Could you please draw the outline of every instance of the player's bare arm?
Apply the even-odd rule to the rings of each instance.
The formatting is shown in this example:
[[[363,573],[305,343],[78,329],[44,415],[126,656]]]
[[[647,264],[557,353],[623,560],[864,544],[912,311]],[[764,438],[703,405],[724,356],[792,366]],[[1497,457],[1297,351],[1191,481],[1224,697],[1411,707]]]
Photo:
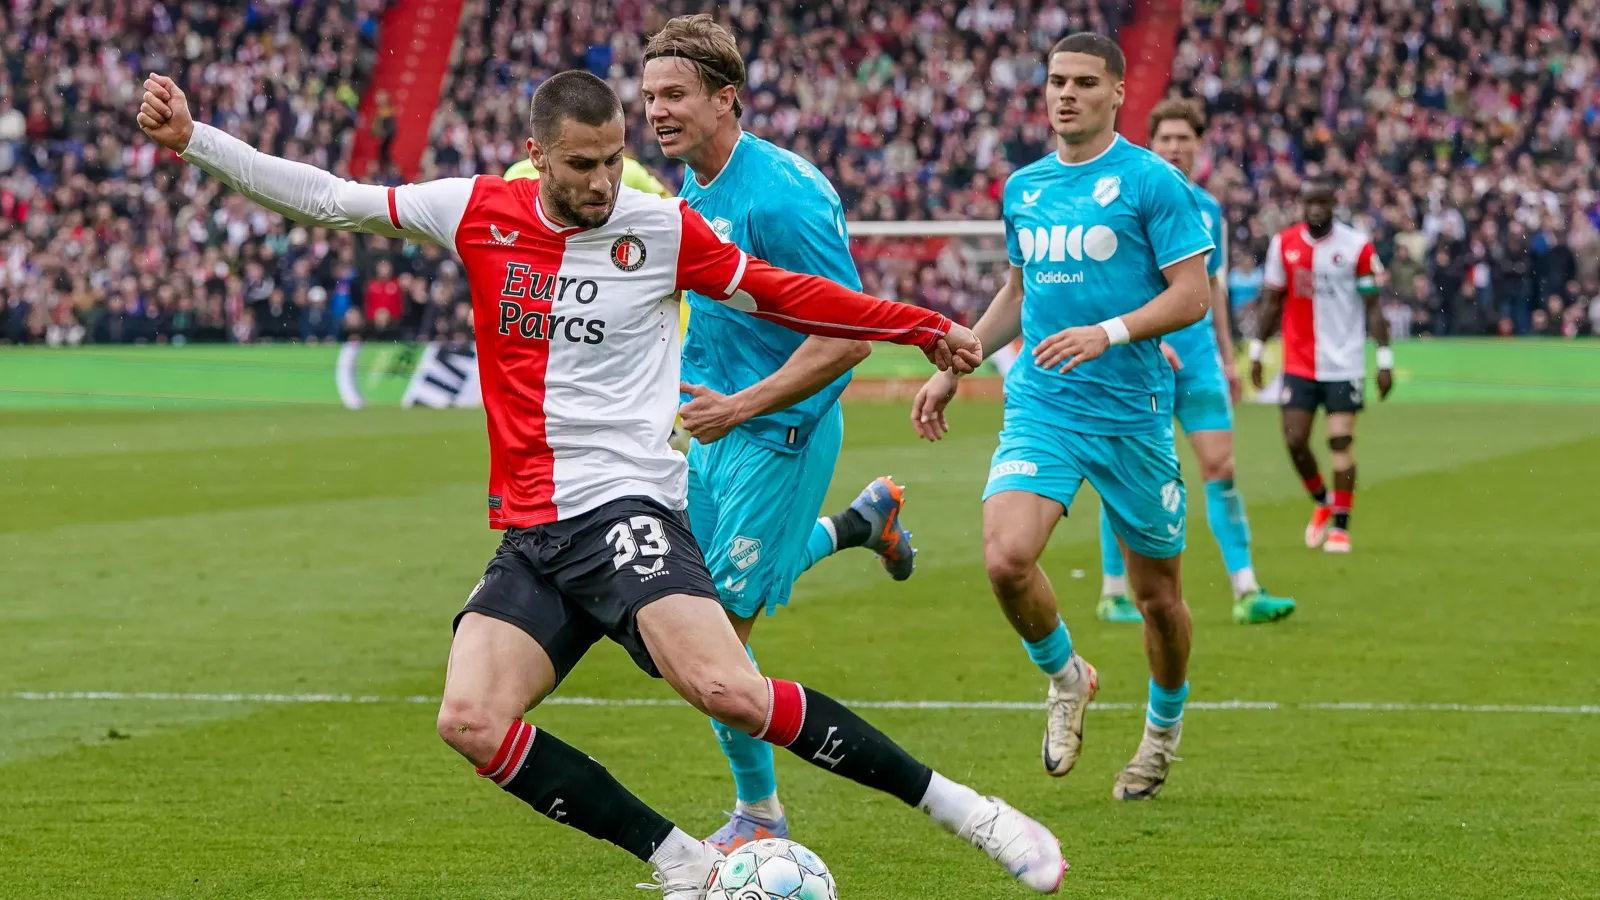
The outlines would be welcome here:
[[[1213,325],[1224,375],[1228,382],[1231,398],[1236,405],[1242,399],[1242,384],[1234,354],[1234,345],[1232,340],[1229,298],[1229,293],[1225,276],[1220,272],[1211,278],[1211,306]]]
[[[1210,280],[1207,274],[1204,254],[1197,254],[1162,269],[1169,286],[1154,298],[1129,314],[1098,324],[1068,328],[1041,341],[1034,351],[1035,363],[1042,369],[1058,368],[1063,373],[1100,356],[1114,343],[1128,343],[1157,338],[1199,321],[1210,307]]]
[[[1006,280],[973,330],[986,353],[1010,343],[1021,333],[1021,312],[1024,293],[1023,271],[1020,267],[1011,266]],[[919,437],[932,441],[939,440],[949,430],[944,411],[957,392],[958,376],[955,372],[941,371],[930,378],[915,396],[911,413],[912,424]]]
[[[1285,288],[1269,286],[1263,286],[1261,297],[1261,310],[1258,316],[1258,335],[1250,343],[1251,373],[1252,386],[1260,390],[1263,386],[1262,357],[1265,343],[1276,333],[1281,321],[1286,293]]]
[[[805,340],[776,372],[737,393],[725,395],[700,385],[684,385],[683,390],[692,397],[680,410],[683,426],[696,440],[704,444],[717,441],[747,421],[784,410],[816,394],[869,356],[872,348],[868,342],[812,335]]]
[[[1377,383],[1380,400],[1386,400],[1393,387],[1393,353],[1390,343],[1391,338],[1389,324],[1382,311],[1380,294],[1375,291],[1363,297],[1368,320],[1368,329],[1377,344]]]

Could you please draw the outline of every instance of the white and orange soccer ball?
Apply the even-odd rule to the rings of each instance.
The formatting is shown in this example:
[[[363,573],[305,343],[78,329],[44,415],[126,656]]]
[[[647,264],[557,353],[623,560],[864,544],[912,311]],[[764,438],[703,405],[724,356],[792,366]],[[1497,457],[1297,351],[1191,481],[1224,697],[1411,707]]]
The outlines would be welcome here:
[[[745,843],[719,864],[710,882],[707,900],[838,900],[836,884],[827,867],[815,853],[793,841],[774,838]]]

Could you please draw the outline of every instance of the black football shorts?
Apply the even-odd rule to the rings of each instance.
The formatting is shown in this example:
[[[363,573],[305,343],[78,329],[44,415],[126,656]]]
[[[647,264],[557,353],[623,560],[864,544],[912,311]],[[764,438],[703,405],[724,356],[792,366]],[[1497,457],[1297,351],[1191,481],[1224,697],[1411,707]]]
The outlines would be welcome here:
[[[653,677],[661,677],[637,629],[636,614],[642,607],[669,595],[684,594],[716,599],[718,595],[684,515],[643,497],[618,499],[572,518],[526,528],[508,528],[495,555],[452,626],[457,626],[466,613],[475,612],[516,625],[540,644],[553,662],[559,684],[599,638],[608,637],[623,647],[638,666]]]
[[[1364,407],[1364,378],[1338,381],[1319,381],[1285,373],[1283,377],[1282,407],[1290,409],[1303,410],[1314,414],[1320,406],[1330,413],[1359,413]]]

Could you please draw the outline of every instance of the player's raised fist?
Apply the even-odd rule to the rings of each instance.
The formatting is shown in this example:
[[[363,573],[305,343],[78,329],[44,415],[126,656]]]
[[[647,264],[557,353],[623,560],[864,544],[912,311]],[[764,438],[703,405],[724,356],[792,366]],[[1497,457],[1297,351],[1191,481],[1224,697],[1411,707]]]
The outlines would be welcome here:
[[[148,136],[164,147],[176,153],[185,152],[195,127],[184,94],[170,78],[152,73],[145,81],[143,99],[137,115],[138,124]]]

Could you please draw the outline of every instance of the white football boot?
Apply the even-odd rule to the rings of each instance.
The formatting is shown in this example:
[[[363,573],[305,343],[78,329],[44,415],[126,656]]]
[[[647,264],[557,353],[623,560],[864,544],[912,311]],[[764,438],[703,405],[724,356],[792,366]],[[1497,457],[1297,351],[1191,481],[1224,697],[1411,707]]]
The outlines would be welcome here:
[[[982,803],[958,830],[957,835],[978,847],[999,863],[1021,884],[1039,893],[1053,893],[1058,890],[1069,865],[1063,857],[1059,842],[1048,829],[997,798],[985,796]]]
[[[1060,777],[1071,771],[1081,752],[1084,718],[1086,710],[1098,688],[1098,676],[1094,667],[1075,654],[1061,672],[1052,677],[1047,697],[1047,725],[1042,748],[1042,763],[1050,775]]]
[[[1146,721],[1144,735],[1133,759],[1117,776],[1114,788],[1114,797],[1119,800],[1140,800],[1154,797],[1163,786],[1173,762],[1180,761],[1176,754],[1182,731],[1182,720],[1164,728]]]
[[[683,854],[662,862],[652,874],[653,882],[636,884],[637,888],[661,891],[662,900],[706,900],[708,889],[717,869],[726,857],[709,843],[701,843],[702,852],[693,855]]]

